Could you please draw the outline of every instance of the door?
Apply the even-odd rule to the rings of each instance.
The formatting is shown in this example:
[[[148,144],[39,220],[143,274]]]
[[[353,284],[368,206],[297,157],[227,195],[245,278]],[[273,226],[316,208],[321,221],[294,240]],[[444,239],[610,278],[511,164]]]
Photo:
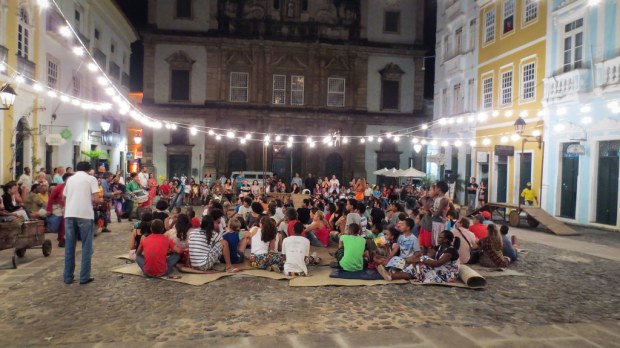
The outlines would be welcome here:
[[[568,154],[567,151],[568,146],[579,143],[563,143],[562,157],[560,203],[560,216],[567,218],[574,219],[576,214],[577,185],[579,161],[579,155],[575,154]]]
[[[179,178],[184,175],[187,176],[190,172],[190,155],[186,154],[172,154],[168,156],[168,175],[171,179],[175,177]]]
[[[46,144],[45,150],[46,148],[45,155],[45,166],[46,170],[52,170],[52,165],[53,147],[51,146]]]
[[[527,183],[532,181],[532,153],[520,153],[520,159],[519,184],[518,199],[520,199],[520,195],[523,190],[526,186]]]
[[[484,196],[484,203],[488,202],[489,198],[489,164],[484,163],[486,164],[480,164],[479,167],[479,177],[477,180],[479,181],[480,185],[484,184],[485,189]],[[471,175],[469,175],[467,179],[468,181]]]
[[[620,145],[620,141],[605,141],[599,143],[599,156],[598,173],[597,196],[596,222],[602,224],[613,225],[617,225],[618,186],[620,163],[619,159]]]
[[[508,165],[506,160],[502,161],[500,160],[497,164],[497,182],[496,186],[497,192],[496,201],[504,204],[507,200],[508,176]]]
[[[20,119],[18,123],[16,128],[15,149],[15,178],[18,179],[23,174],[24,168],[29,166],[24,164],[25,159],[25,155],[26,143],[28,137],[27,132],[28,125],[24,119]],[[31,172],[33,176],[36,171],[33,167]]]
[[[343,173],[343,160],[340,155],[336,153],[331,153],[333,154],[328,155],[326,159],[325,171],[324,175],[330,178],[334,175],[341,181],[339,182],[344,182]]]

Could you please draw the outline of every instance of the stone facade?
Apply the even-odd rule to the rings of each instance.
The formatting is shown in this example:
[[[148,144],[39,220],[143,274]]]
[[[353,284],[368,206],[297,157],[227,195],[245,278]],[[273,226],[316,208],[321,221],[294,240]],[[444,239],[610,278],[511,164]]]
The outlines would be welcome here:
[[[380,158],[368,164],[366,152],[375,152],[374,148],[355,142],[332,147],[323,146],[319,140],[330,132],[338,131],[344,136],[366,135],[370,126],[407,128],[423,121],[423,95],[424,75],[421,70],[423,51],[421,45],[422,1],[408,0],[374,9],[380,1],[324,2],[321,8],[316,2],[288,1],[249,1],[242,4],[230,1],[209,1],[208,8],[195,11],[181,21],[168,1],[149,1],[150,27],[144,30],[144,96],[142,106],[146,113],[160,119],[198,127],[232,130],[241,135],[252,131],[296,137],[292,150],[277,145],[267,147],[265,168],[287,178],[293,172],[327,175],[335,174],[346,179],[356,176],[364,176],[377,168]],[[195,176],[208,172],[227,175],[235,169],[263,170],[263,142],[240,143],[238,138],[218,140],[200,131],[196,136],[175,136],[171,133],[189,132],[180,126],[176,131],[164,128],[143,133],[143,164],[156,167],[157,175],[169,177],[185,174]],[[385,34],[383,28],[367,27],[369,7],[377,11],[387,11],[398,24],[387,29],[397,32]],[[383,95],[384,68],[395,65],[400,73],[389,78],[398,84],[392,99]],[[241,101],[233,101],[234,80],[239,72],[244,76],[248,88],[241,88]],[[328,91],[330,78],[344,82],[343,96],[336,96]],[[170,154],[186,153],[181,167],[171,162]],[[304,141],[309,134],[319,141],[316,148],[309,148]],[[411,155],[411,149],[404,146],[403,162]],[[177,70],[189,71],[178,81]],[[178,94],[180,80],[183,92]],[[205,25],[196,27],[195,20]],[[407,163],[396,163],[404,168]]]

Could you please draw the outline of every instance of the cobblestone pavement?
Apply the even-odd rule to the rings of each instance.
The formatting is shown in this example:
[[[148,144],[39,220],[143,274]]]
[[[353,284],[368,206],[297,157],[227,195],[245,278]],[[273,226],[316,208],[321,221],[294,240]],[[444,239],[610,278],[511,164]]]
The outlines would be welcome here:
[[[129,223],[111,224],[112,232],[96,238],[93,265],[94,282],[87,285],[66,285],[61,281],[63,250],[55,248],[49,258],[43,258],[40,250],[29,250],[17,271],[10,269],[10,251],[0,251],[0,346],[64,344],[86,346],[94,344],[144,346],[158,342],[168,346],[196,346],[196,339],[209,346],[362,346],[438,346],[455,342],[460,346],[570,346],[618,346],[620,337],[614,337],[620,317],[620,306],[617,293],[620,283],[619,262],[526,242],[521,247],[531,250],[512,268],[529,276],[525,277],[497,277],[488,279],[489,287],[483,291],[438,287],[415,287],[409,284],[367,287],[290,288],[285,281],[246,277],[228,277],[200,287],[113,273],[109,269],[125,263],[112,257],[126,251]]]

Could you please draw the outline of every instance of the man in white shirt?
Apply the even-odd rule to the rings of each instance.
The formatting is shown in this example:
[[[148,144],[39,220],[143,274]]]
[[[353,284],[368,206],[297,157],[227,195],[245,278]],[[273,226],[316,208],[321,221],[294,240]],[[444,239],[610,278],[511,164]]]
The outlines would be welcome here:
[[[94,205],[100,201],[99,194],[99,186],[96,178],[87,174],[91,169],[89,162],[81,162],[76,165],[77,172],[67,180],[64,188],[63,195],[65,199],[65,261],[63,278],[66,285],[74,282],[75,258],[75,252],[78,233],[82,242],[82,254],[80,274],[80,284],[86,284],[95,280],[90,276],[91,270],[91,261],[93,250]]]
[[[149,175],[146,167],[142,167],[142,171],[138,174],[140,185],[142,188],[148,191],[149,190],[148,185],[148,179]]]
[[[32,179],[30,175],[30,168],[25,166],[23,174],[19,177],[18,184],[20,184],[24,187],[26,187],[27,191],[30,192],[32,185]]]
[[[301,236],[305,226],[300,222],[298,222],[293,226],[294,235],[284,239],[282,243],[282,252],[286,257],[286,261],[284,265],[284,274],[290,276],[308,275],[307,264],[315,265],[321,261],[314,253],[311,257],[309,254],[310,248],[310,242],[308,238]]]
[[[330,181],[329,182],[329,187],[331,187],[333,188],[335,184],[335,187],[339,187],[340,185],[339,181],[334,174],[332,177]]]

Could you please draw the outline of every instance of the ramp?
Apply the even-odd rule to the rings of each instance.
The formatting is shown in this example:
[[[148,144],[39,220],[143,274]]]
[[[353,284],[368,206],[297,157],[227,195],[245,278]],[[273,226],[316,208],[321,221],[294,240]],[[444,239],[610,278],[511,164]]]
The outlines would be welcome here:
[[[536,227],[540,223],[542,224],[553,233],[557,235],[567,236],[576,235],[580,234],[569,226],[560,221],[542,209],[538,207],[522,206],[521,210],[527,214],[528,218],[528,224],[531,227]]]

